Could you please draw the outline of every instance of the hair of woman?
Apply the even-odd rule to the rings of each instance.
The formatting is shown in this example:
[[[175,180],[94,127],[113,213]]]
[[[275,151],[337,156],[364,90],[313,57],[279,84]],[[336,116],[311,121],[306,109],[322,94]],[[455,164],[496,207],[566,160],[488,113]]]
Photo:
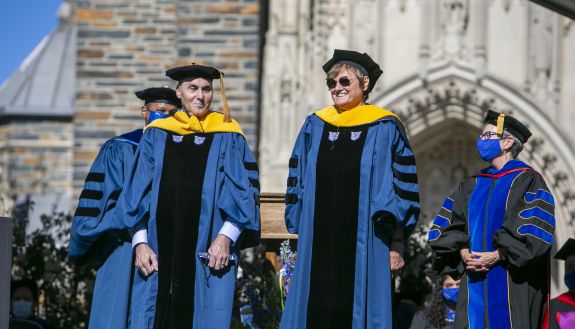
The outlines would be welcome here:
[[[444,281],[446,280],[447,276],[441,276],[437,281],[433,289],[431,299],[429,304],[426,308],[424,312],[429,322],[436,328],[442,328],[446,325],[445,316],[445,309],[447,305],[443,296],[442,290]]]

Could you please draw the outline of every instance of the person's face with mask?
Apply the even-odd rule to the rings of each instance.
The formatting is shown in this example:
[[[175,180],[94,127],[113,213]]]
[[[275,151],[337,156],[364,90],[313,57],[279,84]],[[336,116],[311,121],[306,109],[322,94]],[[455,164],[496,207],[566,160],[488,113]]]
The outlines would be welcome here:
[[[565,261],[565,273],[564,280],[566,285],[571,293],[575,294],[575,255],[570,255]]]
[[[164,117],[168,115],[178,109],[175,105],[164,103],[160,103],[152,102],[144,105],[141,109],[141,114],[145,121],[146,127],[150,123],[156,119]]]
[[[12,313],[15,318],[26,319],[33,317],[34,307],[34,297],[32,291],[27,287],[18,287],[13,293],[11,304],[12,308]]]
[[[453,280],[450,276],[446,275],[444,278],[442,285],[442,292],[443,298],[446,303],[445,313],[445,317],[446,321],[451,322],[455,321],[455,315],[456,315],[455,311],[458,298],[459,290],[460,280]]]
[[[446,301],[451,304],[456,304],[457,302],[457,298],[459,290],[460,280],[455,280],[450,277],[451,276],[446,276],[443,282],[442,286],[442,290],[443,296]]]
[[[503,138],[497,135],[497,126],[490,124],[486,124],[483,129],[481,134],[477,140],[477,149],[480,156],[483,160],[487,162],[491,162],[495,159],[499,157],[506,152],[510,150],[514,142],[512,137],[510,136]]]

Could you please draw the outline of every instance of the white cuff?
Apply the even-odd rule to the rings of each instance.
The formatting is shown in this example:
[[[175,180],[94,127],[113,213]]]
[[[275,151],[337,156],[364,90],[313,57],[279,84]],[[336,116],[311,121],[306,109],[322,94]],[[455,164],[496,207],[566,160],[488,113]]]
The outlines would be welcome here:
[[[235,225],[228,221],[225,221],[222,227],[219,232],[219,234],[222,234],[226,236],[231,239],[232,243],[235,244],[242,231]]]
[[[146,229],[142,229],[138,231],[137,231],[132,238],[132,248],[141,243],[148,243],[147,232],[147,230]]]

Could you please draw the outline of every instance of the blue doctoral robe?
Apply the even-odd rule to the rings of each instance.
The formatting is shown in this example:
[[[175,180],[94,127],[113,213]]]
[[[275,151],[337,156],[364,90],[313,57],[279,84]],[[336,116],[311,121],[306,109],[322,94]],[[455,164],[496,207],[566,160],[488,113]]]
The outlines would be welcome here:
[[[434,252],[434,268],[442,275],[450,275],[453,279],[461,279],[454,329],[513,328],[540,329],[549,290],[549,263],[555,225],[554,208],[555,202],[541,175],[522,161],[510,160],[500,170],[490,167],[460,183],[456,191],[445,200],[429,232],[429,243]],[[499,251],[500,260],[485,273],[467,272],[459,252],[465,247],[474,252],[488,252]]]
[[[119,230],[117,224],[120,219],[114,210],[126,177],[129,176],[131,166],[135,156],[135,152],[143,131],[139,129],[111,139],[104,143],[87,176],[72,223],[69,247],[69,258],[78,265],[94,266],[98,268],[94,289],[90,315],[89,328],[126,328],[129,321],[129,300],[133,270],[131,241],[128,232],[124,230]]]
[[[204,252],[217,235],[224,222],[229,221],[243,231],[230,252],[238,256],[240,249],[259,244],[259,179],[257,165],[243,135],[233,132],[215,132],[204,134],[181,135],[162,129],[148,126],[139,146],[133,168],[126,181],[123,193],[119,201],[119,207],[124,215],[125,226],[136,229],[147,228],[148,244],[158,256],[159,271],[146,277],[136,270],[132,295],[131,328],[152,328],[155,322],[158,298],[160,293],[159,274],[169,266],[162,258],[162,246],[158,244],[158,229],[163,224],[157,221],[159,200],[167,197],[160,195],[164,166],[172,160],[165,157],[168,143],[185,143],[187,138],[192,138],[194,143],[201,144],[207,137],[211,139],[201,192],[201,208],[199,214],[199,219],[189,218],[189,220],[199,220],[196,245],[190,245],[186,251],[190,258],[197,260],[197,252]],[[213,271],[206,267],[199,265],[195,266],[193,301],[189,302],[189,312],[193,312],[193,324],[186,325],[178,324],[178,328],[229,328],[231,320],[237,264],[230,261],[230,266],[220,271]],[[174,198],[180,192],[174,191]]]
[[[419,198],[414,155],[411,150],[402,124],[394,116],[387,116],[357,127],[362,133],[354,132],[352,127],[346,138],[357,139],[364,138],[360,162],[355,259],[355,272],[353,283],[352,328],[392,328],[392,299],[389,251],[392,231],[397,228],[402,228],[407,238],[415,226],[419,213]],[[312,255],[314,231],[314,209],[316,202],[317,193],[328,193],[316,184],[318,156],[327,123],[315,114],[311,114],[305,121],[296,141],[290,161],[285,215],[286,225],[289,232],[298,234],[297,257],[294,273],[280,327],[284,329],[306,329],[309,304],[311,269],[313,265]],[[337,133],[329,133],[329,138],[338,138]],[[341,165],[335,162],[333,166]]]

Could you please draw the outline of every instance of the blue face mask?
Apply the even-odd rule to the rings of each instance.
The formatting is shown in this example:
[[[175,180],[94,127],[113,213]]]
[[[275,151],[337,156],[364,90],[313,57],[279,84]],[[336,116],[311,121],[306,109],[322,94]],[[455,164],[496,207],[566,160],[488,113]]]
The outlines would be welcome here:
[[[565,274],[564,279],[564,281],[566,285],[570,290],[575,291],[575,270],[574,270]]]
[[[450,303],[455,304],[457,303],[459,288],[457,287],[454,287],[450,288],[442,288],[442,293],[443,297],[446,301]]]
[[[484,140],[480,138],[478,138],[476,146],[480,156],[484,161],[489,162],[501,154],[500,139],[488,139]]]
[[[19,318],[24,319],[30,318],[33,314],[33,305],[32,301],[22,300],[18,300],[13,302],[12,307],[12,312],[15,318]]]
[[[161,112],[150,111],[149,114],[148,125],[152,123],[155,120],[164,118],[168,116],[169,116],[169,114],[165,114]]]

